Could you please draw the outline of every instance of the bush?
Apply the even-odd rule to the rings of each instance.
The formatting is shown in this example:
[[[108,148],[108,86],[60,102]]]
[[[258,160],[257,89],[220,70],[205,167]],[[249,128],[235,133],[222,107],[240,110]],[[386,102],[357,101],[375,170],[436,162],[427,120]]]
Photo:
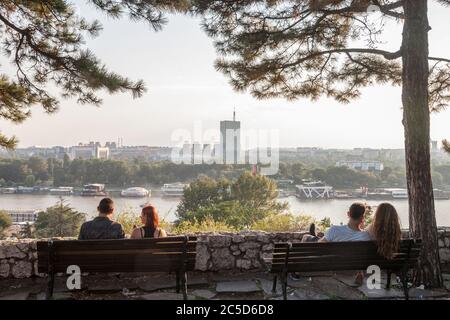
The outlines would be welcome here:
[[[191,233],[212,232],[235,232],[239,231],[237,228],[230,226],[223,222],[217,221],[210,217],[207,217],[200,221],[195,220],[193,221],[184,220],[172,228],[171,233],[176,234],[187,234]]]
[[[44,211],[39,213],[35,225],[35,233],[36,237],[40,238],[63,237],[74,237],[78,236],[81,225],[85,220],[85,214],[77,211],[65,204],[66,203],[62,200],[54,206],[48,208]]]
[[[309,216],[294,216],[291,214],[280,214],[276,215],[272,215],[258,221],[253,225],[251,229],[256,230],[271,232],[296,232],[306,230],[308,230],[311,223],[315,222],[314,218]]]
[[[4,231],[10,227],[12,226],[12,221],[11,217],[8,213],[4,211],[0,211],[0,237],[1,239],[4,235]]]

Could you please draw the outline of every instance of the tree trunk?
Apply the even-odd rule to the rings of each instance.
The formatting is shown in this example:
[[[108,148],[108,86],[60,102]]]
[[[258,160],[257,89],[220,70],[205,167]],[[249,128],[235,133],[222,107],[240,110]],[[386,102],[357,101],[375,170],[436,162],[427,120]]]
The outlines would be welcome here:
[[[428,34],[429,30],[427,0],[405,0],[404,5],[405,18],[403,34],[403,90],[402,94],[403,108],[403,121],[405,136],[405,143],[406,173],[409,199],[409,221],[410,235],[414,238],[422,238],[423,244],[418,267],[414,273],[414,284],[423,284],[427,287],[442,287],[442,281],[438,247],[438,243],[430,160],[430,121],[428,84],[429,80],[428,45]]]

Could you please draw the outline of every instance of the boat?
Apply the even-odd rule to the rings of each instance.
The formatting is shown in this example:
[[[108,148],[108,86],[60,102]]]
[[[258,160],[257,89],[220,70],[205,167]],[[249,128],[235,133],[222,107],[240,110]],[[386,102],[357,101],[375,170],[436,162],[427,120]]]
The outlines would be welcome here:
[[[407,189],[386,189],[386,191],[391,192],[393,200],[394,199],[408,199],[408,193]]]
[[[57,188],[53,188],[49,190],[49,193],[52,195],[73,195],[74,191],[74,188],[72,187],[59,187]]]
[[[14,194],[18,191],[17,190],[16,188],[2,188],[1,190],[0,188],[0,193],[5,194]]]
[[[16,193],[19,194],[31,194],[35,192],[35,189],[32,187],[27,187],[19,186]]]
[[[334,194],[334,198],[337,199],[350,199],[354,197],[350,194],[346,192],[342,191],[335,191]]]
[[[296,196],[300,199],[331,199],[333,196],[333,187],[325,184],[321,181],[310,181],[306,180],[300,185],[296,185]]]
[[[133,187],[121,191],[121,196],[124,197],[148,197],[151,195],[151,191],[144,188],[138,187]]]
[[[186,184],[178,183],[173,183],[171,184],[164,184],[161,190],[163,194],[163,196],[172,197],[179,197],[183,196],[184,190],[184,189],[190,185]]]
[[[437,200],[449,200],[450,198],[450,192],[441,190],[439,189],[434,189],[433,191],[434,195],[434,199]]]
[[[82,190],[81,192],[81,196],[106,196],[107,194],[105,190],[105,185],[103,184],[86,184],[88,185],[84,185]]]

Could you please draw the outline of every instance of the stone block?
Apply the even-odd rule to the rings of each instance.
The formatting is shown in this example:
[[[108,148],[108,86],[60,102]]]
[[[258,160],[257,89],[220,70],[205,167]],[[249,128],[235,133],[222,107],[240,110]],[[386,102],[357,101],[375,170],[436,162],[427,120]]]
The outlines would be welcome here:
[[[33,266],[31,262],[25,261],[18,261],[12,266],[11,275],[15,278],[26,278],[30,277],[33,273]]]

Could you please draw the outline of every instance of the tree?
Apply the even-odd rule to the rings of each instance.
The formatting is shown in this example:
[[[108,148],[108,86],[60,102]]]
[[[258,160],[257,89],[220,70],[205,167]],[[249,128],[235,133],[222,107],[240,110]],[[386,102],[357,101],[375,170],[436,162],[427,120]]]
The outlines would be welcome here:
[[[203,208],[207,208],[224,201],[231,200],[230,189],[230,181],[224,179],[216,180],[202,175],[200,178],[193,182],[184,190],[182,199],[177,208],[177,215],[181,220],[190,212],[196,212]]]
[[[12,223],[12,221],[11,217],[8,213],[4,211],[0,211],[0,239],[3,237],[4,231],[10,227],[11,227]]]
[[[428,0],[422,0],[265,0],[228,1],[206,0],[195,0],[193,11],[203,15],[203,28],[213,38],[220,57],[215,67],[228,76],[234,88],[240,91],[249,90],[257,98],[283,97],[292,100],[301,97],[316,99],[322,96],[328,96],[345,103],[360,96],[360,89],[378,83],[389,83],[402,86],[403,121],[405,136],[406,171],[409,200],[410,235],[423,240],[423,248],[415,275],[415,283],[422,283],[427,287],[439,287],[443,284],[440,269],[430,164],[430,110],[439,110],[450,102],[450,59],[429,56],[428,33],[430,29],[428,18]],[[378,35],[383,33],[385,19],[393,19],[403,23],[402,42],[398,44],[398,51],[381,50]],[[381,18],[373,22],[366,11],[377,9]],[[450,5],[450,0],[435,0],[442,5]]]
[[[39,104],[49,113],[54,112],[59,107],[59,99],[48,91],[49,85],[53,84],[60,89],[62,98],[76,98],[78,102],[98,105],[102,100],[95,94],[100,90],[105,90],[110,93],[121,92],[131,92],[134,98],[141,96],[146,89],[142,81],[132,81],[107,69],[92,52],[83,46],[85,34],[92,37],[98,36],[101,26],[98,21],[89,22],[76,14],[76,10],[69,0],[3,0],[0,4],[0,37],[5,58],[11,60],[15,76],[0,73],[0,118],[19,123],[31,116],[30,107]],[[114,18],[119,17],[127,11],[132,19],[144,19],[156,30],[160,30],[165,21],[162,12],[186,9],[186,0],[149,0],[145,1],[127,0],[89,0],[93,5]],[[0,147],[14,148],[18,142],[15,137],[8,138],[0,133]]]
[[[85,220],[85,214],[78,212],[65,203],[65,201],[61,199],[56,205],[48,208],[44,211],[39,213],[35,225],[35,231],[36,237],[46,238],[51,237],[73,237],[77,235],[82,224]]]
[[[249,172],[244,172],[239,178],[232,182],[222,179],[217,180],[207,177],[201,177],[184,190],[183,198],[177,209],[178,222],[188,221],[201,223],[208,219],[212,219],[218,222],[223,222],[238,229],[251,227],[254,223],[271,215],[276,215],[286,210],[288,205],[277,201],[278,193],[276,183],[265,176],[259,175],[253,175]]]

